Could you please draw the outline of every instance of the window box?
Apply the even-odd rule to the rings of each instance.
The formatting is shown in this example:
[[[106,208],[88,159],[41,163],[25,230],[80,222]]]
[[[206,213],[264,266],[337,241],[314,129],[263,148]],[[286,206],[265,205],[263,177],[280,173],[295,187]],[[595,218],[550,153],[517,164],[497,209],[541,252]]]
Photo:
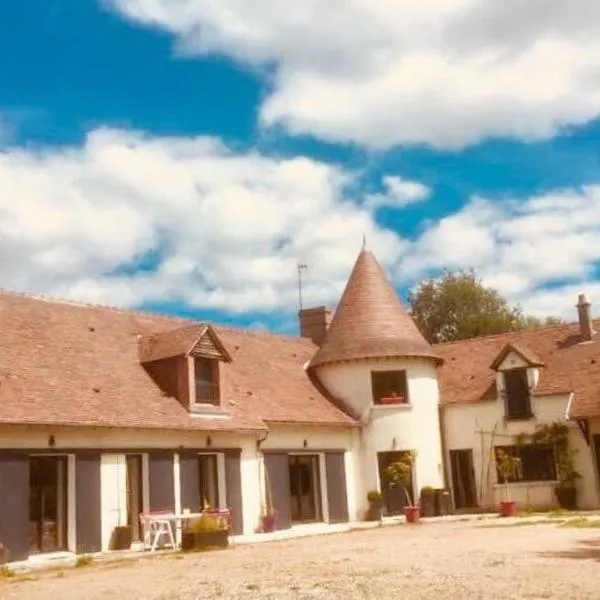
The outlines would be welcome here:
[[[399,396],[391,395],[393,396],[388,396],[380,398],[379,403],[379,404],[383,405],[387,405],[402,404],[406,403],[406,400],[405,396]]]

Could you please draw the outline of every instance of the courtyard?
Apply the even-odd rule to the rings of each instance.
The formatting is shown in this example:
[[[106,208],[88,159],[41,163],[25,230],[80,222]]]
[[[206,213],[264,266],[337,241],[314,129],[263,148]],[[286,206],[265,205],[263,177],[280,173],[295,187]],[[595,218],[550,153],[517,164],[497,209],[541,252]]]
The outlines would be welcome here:
[[[40,600],[52,597],[64,600],[91,600],[111,598],[178,600],[226,598],[387,598],[497,600],[534,599],[598,599],[600,591],[597,574],[600,560],[600,529],[597,522],[580,519],[565,522],[558,518],[504,520],[488,518],[409,525],[399,524],[373,529],[257,544],[238,545],[228,550],[199,554],[171,553],[103,563],[96,560],[76,567],[4,577],[0,582],[0,598],[8,600]]]

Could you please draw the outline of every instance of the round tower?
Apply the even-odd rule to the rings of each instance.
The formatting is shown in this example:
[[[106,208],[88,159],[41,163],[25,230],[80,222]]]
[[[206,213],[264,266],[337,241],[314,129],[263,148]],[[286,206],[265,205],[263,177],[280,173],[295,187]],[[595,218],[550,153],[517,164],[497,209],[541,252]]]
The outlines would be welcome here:
[[[401,458],[403,452],[414,451],[413,486],[412,492],[415,502],[423,486],[444,487],[443,467],[439,415],[439,392],[436,368],[442,361],[419,331],[414,322],[404,309],[393,287],[371,252],[363,250],[358,257],[324,340],[310,362],[309,368],[332,395],[342,401],[362,422],[357,464],[356,492],[359,506],[366,507],[366,495],[369,490],[380,488],[390,513],[401,512],[404,496],[401,488],[390,486],[384,473],[386,465]]]

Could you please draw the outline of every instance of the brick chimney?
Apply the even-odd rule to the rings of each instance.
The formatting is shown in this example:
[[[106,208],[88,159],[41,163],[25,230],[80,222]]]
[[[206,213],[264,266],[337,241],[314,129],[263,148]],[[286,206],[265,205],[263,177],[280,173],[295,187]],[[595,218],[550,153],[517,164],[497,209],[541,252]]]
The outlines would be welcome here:
[[[332,311],[324,306],[309,308],[300,310],[298,314],[300,327],[300,333],[302,337],[309,338],[318,346],[322,344],[332,319]]]
[[[582,341],[591,341],[594,334],[591,312],[590,308],[591,304],[587,300],[584,293],[578,295],[578,302],[576,306],[578,313],[578,317]]]

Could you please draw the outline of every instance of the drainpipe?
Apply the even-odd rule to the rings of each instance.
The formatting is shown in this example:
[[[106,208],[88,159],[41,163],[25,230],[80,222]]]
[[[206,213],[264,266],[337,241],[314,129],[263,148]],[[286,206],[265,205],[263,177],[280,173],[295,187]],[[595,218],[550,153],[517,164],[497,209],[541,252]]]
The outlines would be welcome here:
[[[267,430],[261,439],[258,435],[256,440],[257,458],[258,479],[259,485],[261,506],[261,510],[266,503],[263,472],[264,466],[264,456],[262,450],[262,446],[269,436],[270,431]]]

